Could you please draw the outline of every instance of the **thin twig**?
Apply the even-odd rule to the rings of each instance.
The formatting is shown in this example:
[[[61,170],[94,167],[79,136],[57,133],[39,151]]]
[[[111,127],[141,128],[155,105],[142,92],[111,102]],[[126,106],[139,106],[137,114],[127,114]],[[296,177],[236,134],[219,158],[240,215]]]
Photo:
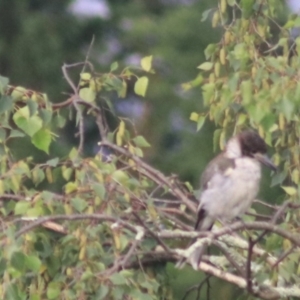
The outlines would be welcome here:
[[[249,244],[248,248],[248,252],[246,264],[246,274],[245,278],[247,283],[247,289],[249,293],[253,294],[252,281],[251,263],[252,259],[253,247],[254,247],[256,243],[249,237],[249,240],[248,244]]]
[[[185,300],[189,294],[193,291],[197,289],[197,292],[196,299],[199,299],[201,289],[203,285],[207,282],[208,282],[208,281],[211,276],[212,275],[206,275],[206,277],[199,283],[195,285],[194,285],[188,289],[182,299],[183,300]]]
[[[117,218],[102,214],[75,214],[71,215],[58,215],[42,217],[24,217],[14,220],[15,223],[18,222],[30,221],[31,223],[28,225],[19,230],[15,235],[16,239],[17,238],[26,233],[30,231],[44,223],[47,222],[62,220],[70,221],[81,220],[93,220],[104,221],[119,224],[130,230],[130,231],[137,232],[137,231],[136,227],[125,221]]]
[[[178,198],[190,209],[194,212],[196,212],[196,207],[195,203],[190,200],[181,190],[178,186],[168,180],[168,178],[166,177],[160,172],[149,165],[143,161],[138,157],[134,155],[125,149],[118,146],[107,141],[104,141],[98,144],[102,145],[107,146],[116,151],[132,159],[137,165],[143,169],[144,169],[146,176],[153,180],[159,184],[167,186],[172,194]]]
[[[68,73],[67,69],[71,66],[72,66],[74,65],[63,64],[62,69],[62,70],[64,77],[68,83],[69,85],[72,89],[74,94],[78,97],[78,89],[75,85],[73,81],[71,79]]]
[[[120,264],[123,268],[127,263],[129,259],[130,259],[138,245],[139,245],[141,241],[144,236],[145,233],[143,228],[137,228],[137,234],[134,241],[133,240],[132,244],[130,248],[122,260]]]
[[[81,71],[80,73],[83,73],[85,70],[87,64],[89,63],[89,59],[90,53],[95,41],[95,35],[93,35],[88,49],[86,55],[82,70]],[[78,83],[78,87],[79,89],[79,85]]]
[[[272,267],[272,268],[276,268],[283,260],[293,252],[296,247],[294,244],[290,249],[282,254],[275,263]]]
[[[226,258],[233,267],[237,270],[240,275],[241,276],[245,276],[245,271],[243,270],[235,259],[236,258],[232,258],[231,255],[224,246],[219,242],[215,242],[217,243],[213,243],[222,251]]]
[[[157,239],[157,241],[167,253],[171,252],[171,251],[167,245],[163,242],[161,238],[154,233],[152,231],[143,221],[139,216],[137,213],[133,212],[133,214],[138,221],[147,231],[156,241]]]
[[[70,65],[64,64],[62,68],[62,70],[64,77],[70,86],[73,90],[74,95],[75,95],[73,103],[75,109],[76,109],[78,117],[79,127],[79,136],[80,136],[79,140],[78,153],[81,154],[83,150],[84,142],[84,120],[82,112],[80,107],[79,106],[77,101],[79,100],[79,87],[76,87],[74,83],[71,79],[68,73],[67,69],[71,67],[77,66],[77,64],[73,65],[75,64]]]

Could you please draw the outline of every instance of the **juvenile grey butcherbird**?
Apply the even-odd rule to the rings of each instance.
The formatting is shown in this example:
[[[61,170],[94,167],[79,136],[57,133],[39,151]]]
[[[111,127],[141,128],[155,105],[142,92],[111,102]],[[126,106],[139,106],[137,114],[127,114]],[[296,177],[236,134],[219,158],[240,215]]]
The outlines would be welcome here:
[[[259,190],[261,175],[261,163],[275,171],[276,167],[266,155],[267,147],[263,139],[257,133],[250,131],[244,131],[229,140],[224,151],[217,156],[208,164],[201,177],[201,193],[195,226],[195,230],[204,231],[210,230],[217,219],[224,220],[230,220],[243,214],[249,209]],[[200,246],[187,259],[196,271],[204,251],[206,247]],[[182,266],[185,260],[182,260],[177,264],[178,268]]]

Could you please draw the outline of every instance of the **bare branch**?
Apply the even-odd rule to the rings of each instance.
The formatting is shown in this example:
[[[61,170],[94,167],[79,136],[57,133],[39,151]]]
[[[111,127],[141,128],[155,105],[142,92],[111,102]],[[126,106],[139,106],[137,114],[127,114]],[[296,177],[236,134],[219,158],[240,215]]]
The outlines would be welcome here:
[[[283,253],[273,265],[272,267],[275,268],[288,256],[295,250],[296,246],[292,246],[289,250]]]
[[[130,248],[122,260],[120,264],[123,268],[127,263],[128,261],[132,256],[134,252],[137,247],[141,242],[141,241],[144,236],[145,232],[143,228],[141,227],[136,227],[137,231],[137,233],[135,239],[132,243],[131,247]]]
[[[28,221],[32,222],[28,225],[19,230],[15,235],[16,239],[17,238],[31,230],[32,230],[37,227],[44,223],[49,222],[61,220],[71,221],[80,220],[93,220],[104,221],[119,224],[130,230],[130,231],[137,232],[137,228],[129,223],[117,218],[102,214],[75,214],[73,215],[58,215],[42,217],[24,217],[14,220],[15,223],[20,221],[25,222],[23,221],[30,222]]]
[[[253,293],[259,297],[263,299],[267,299],[269,300],[273,299],[284,298],[288,296],[291,297],[300,297],[300,288],[296,285],[289,287],[274,287],[270,285],[263,284],[259,286],[253,286]],[[247,288],[247,282],[244,278],[232,274],[223,270],[221,270],[204,262],[200,262],[199,269],[207,273],[224,280],[237,286],[243,289]]]
[[[267,222],[251,222],[247,223],[241,222],[237,222],[233,224],[211,232],[199,232],[193,231],[189,232],[181,231],[177,231],[175,232],[166,230],[158,233],[159,236],[165,238],[183,238],[181,237],[190,238],[205,237],[210,236],[213,240],[227,234],[231,233],[234,231],[247,229],[251,230],[267,230],[271,232],[275,233],[289,240],[296,245],[300,247],[300,240],[299,236],[283,229],[278,226],[271,224]]]
[[[168,246],[162,241],[160,237],[159,237],[154,233],[152,231],[143,221],[138,215],[138,214],[134,212],[133,214],[138,221],[147,231],[162,247],[166,252],[171,252]]]
[[[74,95],[78,96],[78,88],[77,88],[72,80],[69,75],[67,69],[74,66],[74,65],[63,64],[62,69],[62,70],[64,77],[68,83],[71,88],[72,88]]]

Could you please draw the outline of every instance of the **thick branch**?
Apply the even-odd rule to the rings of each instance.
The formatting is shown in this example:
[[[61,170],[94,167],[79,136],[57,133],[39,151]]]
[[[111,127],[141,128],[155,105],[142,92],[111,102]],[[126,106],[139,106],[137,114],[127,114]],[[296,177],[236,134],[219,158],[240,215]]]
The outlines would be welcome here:
[[[233,232],[234,231],[247,229],[251,230],[267,230],[271,232],[275,233],[289,240],[296,245],[300,247],[300,240],[299,236],[283,229],[276,225],[265,222],[251,222],[247,223],[241,222],[237,222],[233,224],[211,232],[200,232],[190,231],[192,232],[178,231],[175,232],[171,231],[163,231],[157,234],[161,237],[166,238],[188,238],[205,237],[209,236],[212,239],[218,238],[222,236]]]

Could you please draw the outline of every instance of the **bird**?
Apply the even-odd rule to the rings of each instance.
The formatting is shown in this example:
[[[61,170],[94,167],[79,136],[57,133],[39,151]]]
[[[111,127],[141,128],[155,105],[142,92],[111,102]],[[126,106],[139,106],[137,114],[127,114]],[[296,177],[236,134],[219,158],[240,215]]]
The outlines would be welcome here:
[[[199,198],[199,204],[197,212],[197,217],[194,229],[197,231],[210,231],[216,220],[226,221],[231,220],[242,215],[247,211],[258,194],[261,177],[261,163],[275,171],[277,168],[266,154],[267,148],[265,141],[254,131],[250,130],[245,130],[229,139],[224,151],[222,152],[209,162],[201,177],[201,194]],[[181,268],[185,263],[187,259],[195,270],[197,270],[206,246],[200,246],[186,259],[184,258],[177,263],[177,267]]]

